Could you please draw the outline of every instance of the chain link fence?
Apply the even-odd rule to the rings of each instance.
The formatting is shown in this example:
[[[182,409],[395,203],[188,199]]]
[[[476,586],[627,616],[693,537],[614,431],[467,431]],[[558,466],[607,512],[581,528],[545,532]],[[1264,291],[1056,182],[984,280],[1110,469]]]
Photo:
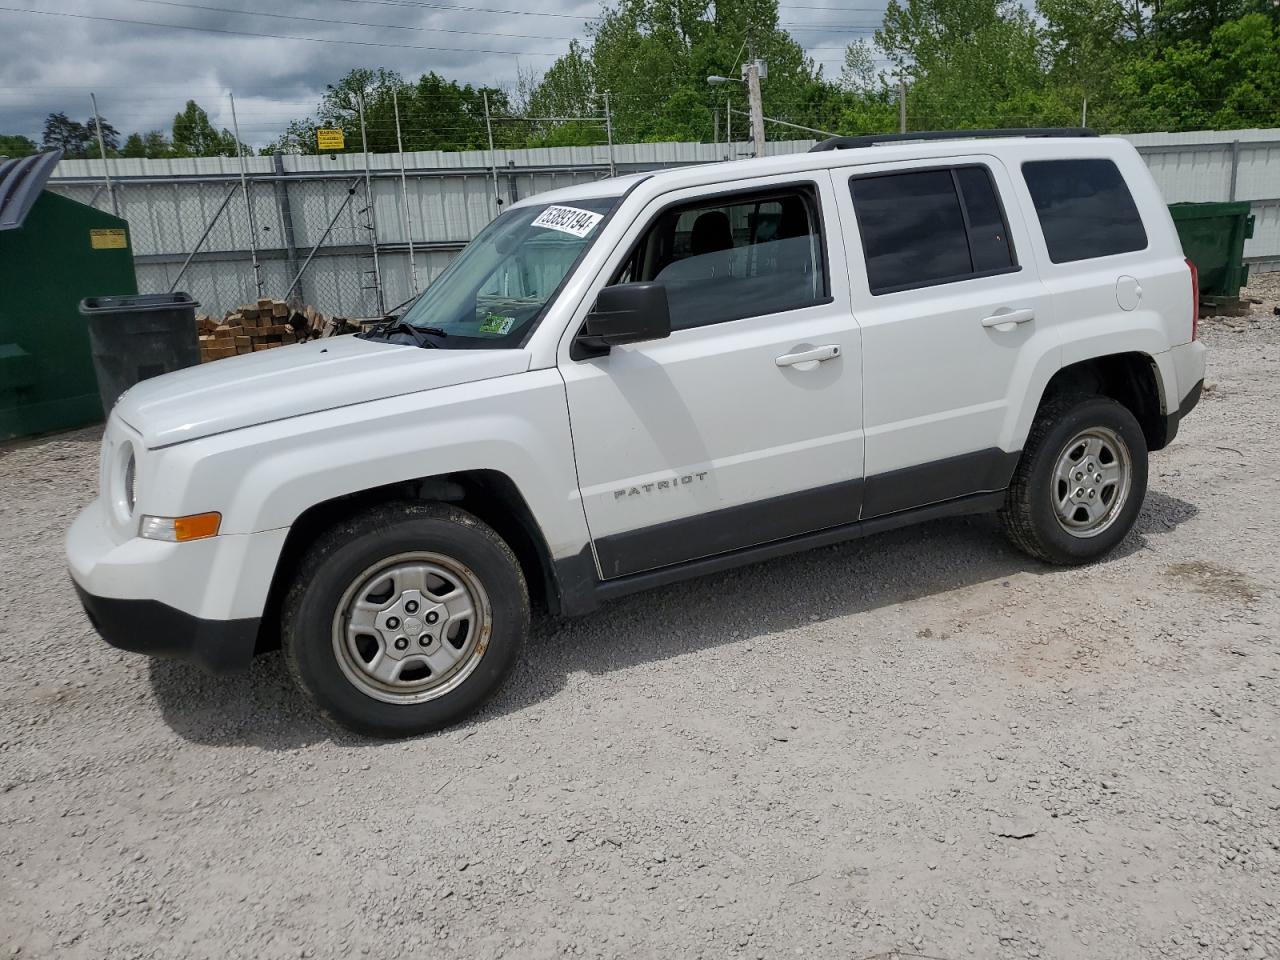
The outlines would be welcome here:
[[[120,215],[129,222],[140,292],[185,290],[201,303],[201,310],[214,316],[260,297],[286,298],[330,315],[355,319],[380,316],[415,295],[445,268],[455,254],[506,206],[524,197],[609,176],[676,165],[719,161],[750,150],[747,144],[615,144],[606,155],[591,147],[370,155],[367,171],[361,155],[246,158],[247,175],[242,183],[238,161],[226,157],[185,160],[114,160],[112,187]],[[1260,269],[1280,269],[1280,203],[1275,190],[1280,153],[1279,131],[1219,131],[1196,134],[1147,134],[1131,136],[1169,200],[1250,199],[1259,222],[1245,254]],[[100,161],[63,161],[47,188],[107,211],[113,208]],[[811,141],[777,141],[766,145],[770,154],[804,151]]]

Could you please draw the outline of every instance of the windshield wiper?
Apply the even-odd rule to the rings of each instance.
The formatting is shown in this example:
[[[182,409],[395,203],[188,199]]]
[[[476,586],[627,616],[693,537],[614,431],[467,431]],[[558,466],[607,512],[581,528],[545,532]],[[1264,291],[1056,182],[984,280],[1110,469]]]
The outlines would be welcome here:
[[[385,337],[389,338],[391,334],[402,333],[410,335],[418,346],[435,348],[437,345],[428,338],[432,336],[443,338],[448,336],[447,332],[437,327],[417,327],[397,318],[389,318],[387,321],[365,334],[365,338],[374,337]]]

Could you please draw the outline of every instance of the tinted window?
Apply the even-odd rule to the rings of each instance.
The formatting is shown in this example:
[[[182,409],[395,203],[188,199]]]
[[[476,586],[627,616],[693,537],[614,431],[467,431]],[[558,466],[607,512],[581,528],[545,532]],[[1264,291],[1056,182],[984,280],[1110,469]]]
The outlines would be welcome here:
[[[855,209],[862,239],[872,294],[913,286],[921,286],[969,274],[972,270],[968,244],[959,200],[950,170],[931,170],[919,172],[857,178],[851,181]]]
[[[974,272],[980,273],[1008,268],[1015,264],[1002,209],[998,201],[989,171],[979,167],[965,167],[956,169],[956,177],[960,187],[969,223],[969,238]]]
[[[667,291],[673,329],[682,329],[811,306],[828,300],[824,255],[815,195],[809,190],[734,197],[729,200],[683,205],[661,213],[646,233],[614,282],[654,280],[663,284]]]
[[[1039,218],[1051,260],[1057,264],[1140,250],[1147,246],[1147,237],[1136,206],[1120,172],[1112,161],[1103,158],[1026,162],[1022,170]]]
[[[971,276],[1014,269],[1015,261],[1003,215],[988,169],[974,166],[852,178],[850,183],[865,255],[871,292],[877,294],[965,279]]]

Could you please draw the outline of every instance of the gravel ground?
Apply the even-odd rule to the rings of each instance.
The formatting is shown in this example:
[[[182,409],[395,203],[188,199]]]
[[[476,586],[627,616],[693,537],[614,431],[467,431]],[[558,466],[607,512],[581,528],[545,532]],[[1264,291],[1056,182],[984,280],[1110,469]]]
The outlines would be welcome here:
[[[1134,534],[1109,561],[1083,570],[1049,570],[1010,549],[989,517],[940,522],[630,598],[578,622],[540,622],[512,685],[469,725],[438,735],[391,745],[335,734],[310,716],[274,654],[240,677],[214,680],[181,665],[117,653],[97,640],[76,604],[62,565],[62,532],[95,487],[97,431],[66,434],[0,451],[0,893],[0,957],[657,957],[1172,957],[1280,957],[1280,644],[1280,379],[1280,275],[1249,291],[1268,299],[1250,317],[1204,321],[1212,388],[1173,446],[1153,458],[1149,499]]]

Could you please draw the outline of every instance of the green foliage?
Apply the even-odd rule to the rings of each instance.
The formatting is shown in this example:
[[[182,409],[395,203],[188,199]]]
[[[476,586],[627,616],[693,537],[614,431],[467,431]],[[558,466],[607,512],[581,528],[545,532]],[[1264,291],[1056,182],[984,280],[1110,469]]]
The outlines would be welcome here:
[[[429,72],[411,81],[390,70],[357,68],[328,86],[313,116],[293,120],[263,152],[316,153],[316,127],[342,128],[348,153],[361,151],[360,103],[370,152],[397,150],[396,107],[405,150],[486,150],[490,131],[497,147],[597,145],[605,143],[604,109],[608,97],[615,142],[724,139],[729,124],[738,143],[748,140],[747,97],[739,69],[753,56],[767,62],[768,74],[762,85],[765,117],[817,130],[853,134],[897,130],[900,84],[906,87],[909,129],[1076,125],[1087,100],[1088,125],[1105,132],[1280,126],[1280,0],[1037,0],[1034,15],[1022,0],[890,0],[874,41],[849,44],[838,76],[827,77],[779,23],[778,0],[605,0],[583,43],[577,41],[540,76],[521,72],[510,92],[497,86],[475,87]],[[118,150],[126,157],[235,156],[236,142],[229,130],[216,131],[204,110],[190,100],[174,119],[171,141],[160,131],[132,133]],[[95,126],[55,112],[44,123],[43,146],[61,146],[70,158],[98,156]],[[26,137],[0,137],[0,153],[19,156],[36,148]],[[809,138],[812,132],[766,121],[769,139]],[[116,154],[120,135],[104,120],[103,133],[109,154]],[[729,83],[708,85],[710,74],[731,78]]]
[[[363,100],[368,147],[371,152],[395,152],[397,148],[396,127],[396,106],[399,110],[401,139],[405,150],[438,150],[451,151],[487,148],[488,143],[483,102],[487,93],[496,141],[504,145],[510,141],[510,131],[503,127],[511,112],[506,92],[499,89],[461,85],[432,72],[422,75],[416,83],[408,83],[395,71],[356,68],[328,88],[313,118],[291,121],[284,134],[264,152],[278,150],[286,153],[317,154],[315,131],[318,127],[343,129],[346,152],[361,152],[360,104]]]
[[[16,158],[34,155],[39,149],[38,145],[27,136],[0,134],[0,156]]]
[[[217,131],[213,126],[206,111],[193,100],[188,100],[183,111],[175,116],[173,121],[171,155],[179,157],[237,156],[237,146],[235,136],[228,130]]]
[[[120,155],[127,158],[147,158],[152,159],[169,157],[173,155],[173,147],[162,131],[158,130],[154,130],[144,133],[133,132],[126,140]]]

